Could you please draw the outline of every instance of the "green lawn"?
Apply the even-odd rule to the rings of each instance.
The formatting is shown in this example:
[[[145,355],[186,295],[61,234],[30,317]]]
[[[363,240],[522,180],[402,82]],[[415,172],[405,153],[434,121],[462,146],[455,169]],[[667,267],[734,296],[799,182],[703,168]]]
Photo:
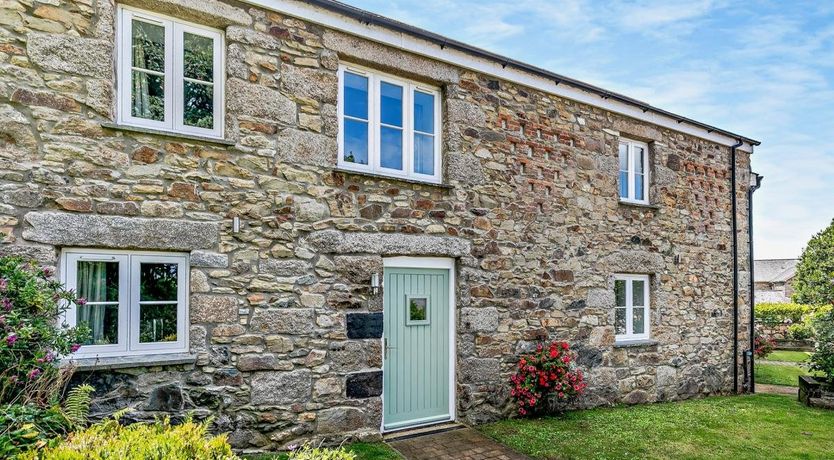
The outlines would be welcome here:
[[[808,369],[797,365],[772,364],[765,362],[757,362],[755,365],[755,375],[756,383],[798,387],[798,377],[802,375],[807,375],[811,374]]]
[[[402,457],[394,450],[384,443],[365,443],[359,442],[344,446],[349,450],[355,453],[358,460],[402,460]],[[286,453],[278,454],[264,454],[245,457],[249,460],[284,460],[288,458]]]
[[[765,361],[773,361],[792,362],[799,363],[807,361],[811,354],[810,352],[801,351],[781,350],[775,350],[763,359]]]
[[[694,459],[710,458],[743,459],[763,458],[800,459],[834,458],[834,411],[806,408],[792,397],[758,394],[741,396],[717,397],[683,402],[595,409],[568,413],[563,416],[529,420],[512,419],[482,426],[482,432],[518,451],[539,459],[603,459],[660,458]]]

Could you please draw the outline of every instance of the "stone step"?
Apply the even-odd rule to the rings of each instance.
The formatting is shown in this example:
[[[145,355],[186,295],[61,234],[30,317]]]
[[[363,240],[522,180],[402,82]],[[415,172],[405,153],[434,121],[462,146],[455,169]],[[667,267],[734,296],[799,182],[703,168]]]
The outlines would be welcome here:
[[[383,436],[384,442],[393,442],[407,439],[450,431],[465,428],[467,426],[454,422],[441,422],[441,423],[418,427],[416,428],[409,428],[388,432]]]

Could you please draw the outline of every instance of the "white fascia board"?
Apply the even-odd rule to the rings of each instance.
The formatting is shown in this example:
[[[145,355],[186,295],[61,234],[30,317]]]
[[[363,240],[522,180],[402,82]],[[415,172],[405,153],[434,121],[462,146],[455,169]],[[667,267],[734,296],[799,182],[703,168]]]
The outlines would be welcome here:
[[[705,128],[649,110],[645,112],[641,107],[612,99],[604,99],[599,95],[571,86],[567,83],[556,84],[555,81],[509,66],[503,67],[501,63],[473,56],[465,52],[449,48],[442,49],[437,45],[427,40],[386,28],[363,23],[353,18],[303,2],[290,0],[243,0],[244,2],[308,21],[425,57],[516,83],[548,93],[607,110],[649,123],[727,146],[735,145],[739,139],[716,132],[710,132]],[[752,153],[754,146],[745,141],[737,150]]]

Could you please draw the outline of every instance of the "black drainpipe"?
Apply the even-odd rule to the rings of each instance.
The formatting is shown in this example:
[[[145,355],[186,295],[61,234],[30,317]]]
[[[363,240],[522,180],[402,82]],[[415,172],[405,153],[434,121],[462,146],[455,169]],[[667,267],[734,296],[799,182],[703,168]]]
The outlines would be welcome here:
[[[752,173],[755,183],[752,182],[748,190],[748,221],[749,261],[749,292],[750,303],[749,326],[750,369],[748,391],[755,394],[755,378],[754,374],[755,348],[755,310],[754,312],[755,302],[754,257],[753,234],[753,193],[760,188],[763,177],[755,173]]]
[[[737,190],[736,181],[737,169],[736,164],[737,148],[743,145],[742,141],[738,140],[736,144],[731,147],[731,193],[732,215],[732,235],[733,257],[733,392],[738,394],[738,293],[739,289],[738,264],[737,204]]]

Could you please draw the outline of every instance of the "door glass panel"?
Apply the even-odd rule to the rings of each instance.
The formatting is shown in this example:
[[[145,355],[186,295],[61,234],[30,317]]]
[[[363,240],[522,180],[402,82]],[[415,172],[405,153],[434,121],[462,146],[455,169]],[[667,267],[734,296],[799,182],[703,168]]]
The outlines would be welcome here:
[[[183,58],[184,74],[186,78],[198,80],[205,82],[213,82],[214,42],[212,38],[184,32],[183,37],[183,50],[184,54]]]
[[[434,134],[434,95],[425,93],[418,91],[414,91],[414,130],[425,133]]]
[[[615,308],[615,320],[614,324],[615,328],[615,335],[623,335],[627,333],[626,326],[626,308]]]
[[[422,297],[409,298],[409,322],[418,321],[427,321],[427,298]]]
[[[163,342],[175,342],[177,339],[177,304],[144,304],[140,306],[140,343]]]
[[[633,280],[632,283],[632,305],[637,306],[644,306],[644,296],[645,282],[641,280]]]
[[[632,328],[633,326],[633,334],[643,334],[645,331],[645,308],[634,308],[633,311]]]
[[[178,264],[174,263],[142,263],[140,266],[140,301],[172,301],[176,302],[178,298]]]
[[[105,345],[118,343],[119,285],[119,262],[79,261],[77,267],[77,295],[86,301],[83,305],[79,305],[77,309],[77,324],[86,324],[90,331],[90,336],[84,345]]]

